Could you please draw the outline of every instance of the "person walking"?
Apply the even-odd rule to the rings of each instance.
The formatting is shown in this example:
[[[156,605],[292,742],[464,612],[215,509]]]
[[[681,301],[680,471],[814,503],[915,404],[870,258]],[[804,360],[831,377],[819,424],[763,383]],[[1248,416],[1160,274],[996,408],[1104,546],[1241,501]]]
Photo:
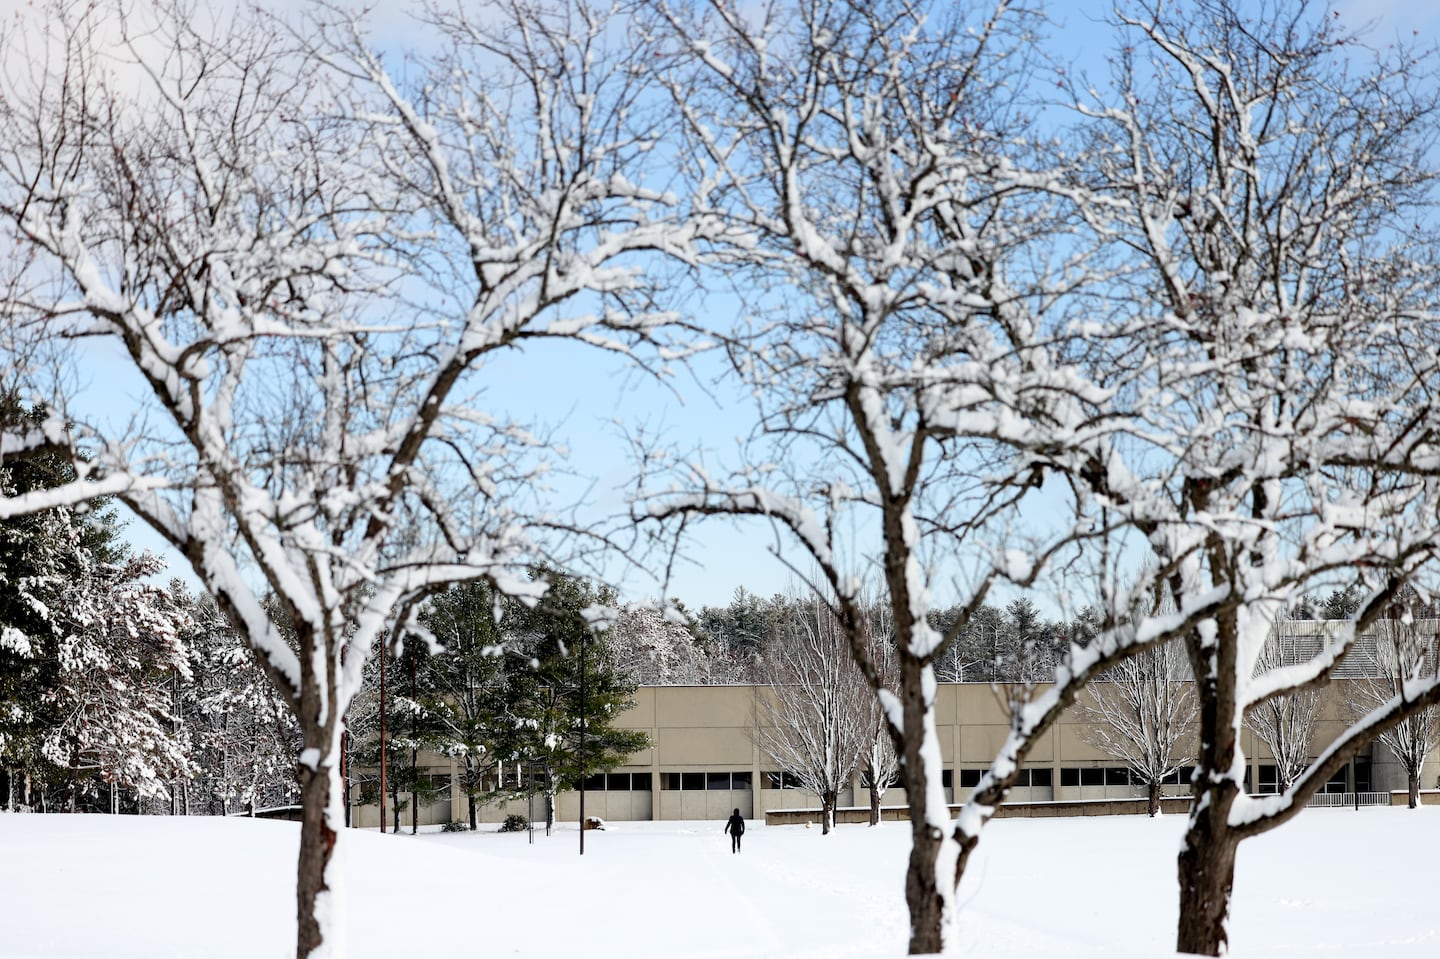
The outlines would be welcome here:
[[[732,841],[732,854],[739,853],[741,846],[741,838],[745,830],[745,820],[740,814],[737,806],[727,821],[724,831],[730,834]]]

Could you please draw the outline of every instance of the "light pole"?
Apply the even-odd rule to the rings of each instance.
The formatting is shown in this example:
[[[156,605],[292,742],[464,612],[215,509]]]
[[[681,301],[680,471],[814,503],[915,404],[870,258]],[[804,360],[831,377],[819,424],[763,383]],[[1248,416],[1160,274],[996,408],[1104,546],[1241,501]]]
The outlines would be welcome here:
[[[586,666],[585,653],[585,643],[586,633],[582,631],[580,639],[580,723],[578,752],[580,777],[579,792],[579,855],[584,856],[585,834],[585,784],[586,780],[585,749]]]

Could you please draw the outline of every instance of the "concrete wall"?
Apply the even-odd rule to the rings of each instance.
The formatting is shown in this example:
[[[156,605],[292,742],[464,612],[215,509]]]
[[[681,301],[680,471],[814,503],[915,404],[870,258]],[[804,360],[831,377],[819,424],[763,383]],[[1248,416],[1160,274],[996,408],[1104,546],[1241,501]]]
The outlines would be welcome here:
[[[761,712],[756,697],[765,695],[765,686],[709,686],[705,687],[643,687],[636,692],[636,705],[621,716],[616,725],[644,731],[654,745],[631,756],[617,772],[650,773],[651,791],[586,791],[586,814],[612,820],[724,820],[735,807],[749,819],[773,809],[818,810],[819,797],[800,789],[772,788],[765,774],[778,768],[761,750],[757,726]],[[936,719],[942,759],[954,778],[946,794],[948,801],[961,804],[971,791],[961,780],[986,769],[1008,731],[1007,709],[999,693],[986,684],[946,684],[937,690]],[[1049,785],[1020,786],[1011,793],[1011,803],[1065,803],[1129,799],[1142,795],[1140,787],[1125,785],[1064,785],[1064,769],[1114,769],[1124,765],[1096,746],[1094,733],[1073,709],[1034,747],[1026,767],[1049,772]],[[466,800],[454,783],[455,765],[447,757],[427,756],[422,760],[436,773],[452,775],[451,800],[422,808],[422,824],[467,820]],[[1348,717],[1341,680],[1324,689],[1314,752],[1318,752],[1343,729]],[[1361,754],[1371,759],[1373,791],[1405,789],[1404,771],[1379,743]],[[1252,789],[1257,782],[1253,768],[1272,761],[1269,751],[1247,729],[1241,743],[1252,764]],[[480,807],[480,820],[497,823],[513,812],[529,815],[524,801]],[[839,798],[839,806],[868,809],[869,790],[861,787],[857,777]],[[563,793],[557,802],[558,819],[574,821],[578,818],[579,794]],[[711,774],[749,777],[743,788],[710,788]],[[379,813],[374,806],[352,812],[352,823],[374,827]],[[891,787],[882,798],[886,806],[904,807],[905,791]],[[1434,760],[1427,764],[1421,785],[1434,788],[1440,767]],[[1165,795],[1188,796],[1186,785],[1166,785]],[[544,805],[539,799],[532,806],[537,815]]]

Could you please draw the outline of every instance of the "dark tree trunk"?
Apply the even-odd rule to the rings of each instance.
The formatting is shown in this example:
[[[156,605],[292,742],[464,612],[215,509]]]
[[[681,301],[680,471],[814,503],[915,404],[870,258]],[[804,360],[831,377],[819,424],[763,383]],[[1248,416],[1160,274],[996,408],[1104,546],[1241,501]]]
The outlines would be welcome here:
[[[875,788],[875,781],[872,775],[869,803],[869,826],[877,826],[881,820],[881,795],[878,789]]]
[[[1412,809],[1417,808],[1419,801],[1420,777],[1420,771],[1416,769],[1408,772],[1407,777],[1408,801],[1408,808]]]
[[[912,844],[906,874],[906,899],[910,917],[910,937],[907,950],[911,954],[937,954],[943,951],[946,901],[937,872],[937,866],[945,832],[928,821],[931,816],[942,815],[948,819],[948,810],[931,810],[927,808],[928,774],[922,755],[922,745],[926,737],[926,716],[929,706],[923,696],[922,665],[911,657],[902,655],[900,692],[905,730],[904,742],[898,744],[912,832]]]
[[[831,831],[835,816],[835,807],[838,795],[832,790],[821,794],[822,818],[822,835],[828,835]]]
[[[1238,843],[1222,820],[1228,815],[1229,802],[1222,806],[1212,805],[1194,812],[1178,861],[1180,892],[1180,916],[1177,934],[1177,952],[1207,956],[1220,956],[1227,946],[1227,919],[1234,878],[1235,860]]]
[[[330,767],[322,762],[313,770],[302,764],[299,769],[302,814],[297,889],[297,959],[305,959],[324,943],[324,931],[316,911],[317,898],[331,891],[325,879],[338,835],[328,819],[328,808],[331,797]],[[334,916],[334,905],[327,905],[330,915]]]
[[[1147,813],[1150,817],[1154,817],[1160,812],[1161,788],[1161,782],[1157,779],[1150,782],[1147,788]]]
[[[1217,957],[1226,949],[1228,912],[1233,885],[1236,850],[1241,837],[1228,823],[1230,811],[1243,786],[1226,773],[1235,767],[1237,756],[1237,687],[1238,629],[1234,613],[1228,611],[1217,617],[1217,637],[1213,646],[1203,647],[1193,635],[1187,645],[1196,679],[1195,687],[1199,705],[1198,728],[1200,747],[1196,760],[1201,773],[1177,864],[1180,891],[1177,952]]]
[[[73,814],[78,813],[79,795],[80,789],[78,753],[72,749],[70,776],[69,812]]]
[[[464,782],[466,786],[466,794],[468,810],[468,818],[470,831],[477,831],[477,809],[475,788],[476,784],[476,775],[472,756],[467,752],[465,759],[465,775]]]
[[[911,923],[908,954],[939,954],[942,950],[942,928],[945,904],[938,889],[936,868],[941,842],[941,832],[918,817],[916,812],[923,812],[923,802],[918,804],[912,801],[910,805],[912,836],[912,845],[906,873],[906,897]]]
[[[351,785],[349,767],[350,738],[347,727],[341,734],[341,784],[344,814],[344,826],[350,829],[352,816],[351,807]]]

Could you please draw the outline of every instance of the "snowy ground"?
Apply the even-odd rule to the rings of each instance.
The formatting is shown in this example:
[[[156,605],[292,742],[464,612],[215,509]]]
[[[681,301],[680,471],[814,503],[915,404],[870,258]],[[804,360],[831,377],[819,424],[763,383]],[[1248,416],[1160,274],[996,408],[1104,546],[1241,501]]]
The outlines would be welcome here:
[[[903,956],[907,929],[901,887],[908,836],[903,825],[841,827],[831,838],[805,828],[750,826],[741,856],[731,856],[721,823],[614,823],[603,833],[588,833],[582,860],[573,824],[529,845],[525,834],[345,835],[351,884],[348,954],[358,959],[405,956],[765,957],[896,957]],[[0,954],[8,959],[55,957],[255,959],[293,955],[293,863],[299,827],[268,821],[0,814]],[[990,826],[961,893],[965,956],[1170,956],[1175,914],[1174,858],[1184,819],[1174,816],[998,821]],[[1232,954],[1240,957],[1433,956],[1440,944],[1434,868],[1440,846],[1440,809],[1317,810],[1242,847],[1232,927]]]

